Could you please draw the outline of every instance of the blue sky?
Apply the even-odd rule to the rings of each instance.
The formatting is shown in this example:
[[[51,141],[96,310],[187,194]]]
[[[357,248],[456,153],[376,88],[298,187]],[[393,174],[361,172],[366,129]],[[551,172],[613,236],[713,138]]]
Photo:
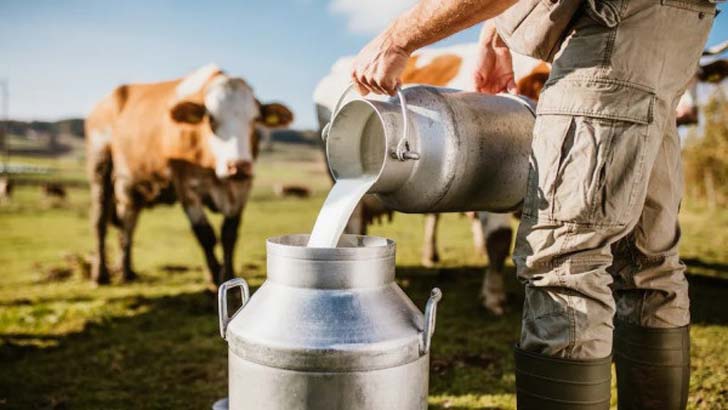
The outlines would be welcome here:
[[[397,13],[412,4],[414,0],[338,0],[218,1],[156,0],[94,1],[0,0],[0,78],[8,78],[10,83],[10,117],[25,119],[52,119],[85,115],[96,101],[118,84],[125,82],[155,81],[178,77],[208,62],[215,62],[229,72],[243,77],[252,84],[261,100],[280,100],[290,105],[297,115],[296,127],[314,127],[315,119],[311,95],[318,80],[329,71],[331,64],[340,56],[353,54]],[[709,44],[728,39],[728,11],[716,20]],[[470,29],[444,42],[448,44],[473,41],[477,38],[477,29]]]

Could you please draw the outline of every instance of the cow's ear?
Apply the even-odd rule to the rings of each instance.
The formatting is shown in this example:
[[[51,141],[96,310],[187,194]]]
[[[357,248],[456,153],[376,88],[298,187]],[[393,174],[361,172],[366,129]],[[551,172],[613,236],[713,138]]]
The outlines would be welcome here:
[[[176,104],[170,111],[171,118],[176,122],[190,124],[199,124],[203,119],[206,113],[206,107],[202,104],[189,101],[184,101]]]
[[[292,112],[284,105],[279,103],[261,104],[259,102],[260,116],[257,120],[261,125],[268,127],[283,127],[287,126],[292,122],[294,117]]]

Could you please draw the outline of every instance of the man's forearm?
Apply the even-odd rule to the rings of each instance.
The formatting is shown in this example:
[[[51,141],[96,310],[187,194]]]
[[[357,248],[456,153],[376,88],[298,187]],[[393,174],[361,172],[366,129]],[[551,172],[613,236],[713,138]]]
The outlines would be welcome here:
[[[418,4],[395,20],[382,35],[387,37],[391,43],[409,53],[447,37],[501,13],[518,0],[421,0]]]

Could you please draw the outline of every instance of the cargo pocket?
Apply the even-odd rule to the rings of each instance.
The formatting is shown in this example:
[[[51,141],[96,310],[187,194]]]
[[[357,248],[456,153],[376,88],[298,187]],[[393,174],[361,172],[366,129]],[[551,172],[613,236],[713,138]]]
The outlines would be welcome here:
[[[636,200],[647,184],[645,159],[648,130],[651,122],[655,95],[642,87],[610,79],[585,79],[577,81],[572,80],[556,82],[544,90],[537,110],[539,118],[534,137],[532,157],[532,179],[538,186],[529,200],[527,212],[535,212],[537,219],[591,226],[623,226],[640,213],[633,210]]]

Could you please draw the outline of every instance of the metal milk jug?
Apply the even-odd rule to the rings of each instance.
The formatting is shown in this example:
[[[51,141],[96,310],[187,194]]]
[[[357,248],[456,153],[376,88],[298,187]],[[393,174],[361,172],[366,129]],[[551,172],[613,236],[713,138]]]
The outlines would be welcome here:
[[[463,211],[486,211],[501,212],[518,209],[525,195],[532,133],[535,120],[534,103],[526,98],[503,94],[492,95],[428,86],[412,86],[398,91],[398,99],[380,100],[356,98],[342,105],[346,91],[332,112],[332,118],[323,131],[329,167],[335,179],[376,175],[376,181],[368,192],[375,194],[392,210],[415,213]]]
[[[305,409],[328,410],[403,410],[427,408],[430,342],[435,326],[436,308],[441,296],[439,289],[434,289],[423,315],[394,281],[395,269],[395,245],[393,241],[377,237],[344,235],[337,248],[307,248],[308,235],[288,235],[269,239],[267,243],[267,279],[251,298],[244,279],[234,279],[223,284],[218,293],[220,330],[229,347],[229,409],[234,410],[286,410]],[[227,292],[236,287],[241,289],[243,306],[229,319],[227,310]]]

